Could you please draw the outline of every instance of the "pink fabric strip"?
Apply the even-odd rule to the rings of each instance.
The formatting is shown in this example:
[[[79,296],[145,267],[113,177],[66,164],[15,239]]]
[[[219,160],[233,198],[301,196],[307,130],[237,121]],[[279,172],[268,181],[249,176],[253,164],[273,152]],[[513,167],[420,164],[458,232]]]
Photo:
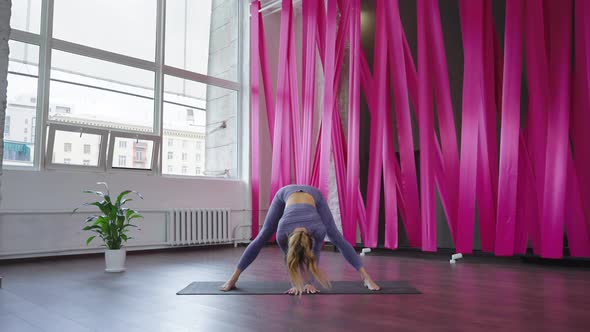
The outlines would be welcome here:
[[[284,164],[285,153],[282,151],[288,147],[290,138],[283,129],[286,121],[285,113],[288,113],[289,102],[288,97],[289,92],[286,79],[287,75],[287,64],[289,37],[289,29],[291,13],[291,1],[282,1],[281,22],[281,26],[279,46],[279,57],[277,73],[277,90],[274,125],[273,140],[271,174],[271,199],[281,187],[285,185]]]
[[[385,24],[379,10],[377,10],[376,37],[374,49],[374,83],[373,81],[374,96],[368,95],[367,99],[373,99],[371,103],[374,107],[371,116],[370,148],[369,167],[366,202],[367,208],[367,221],[368,225],[366,237],[364,245],[368,247],[376,247],[378,242],[378,232],[379,212],[381,188],[381,181],[383,162],[383,148],[384,140],[382,136],[384,128],[387,94],[386,88],[387,42],[386,37]]]
[[[571,153],[568,150],[567,169],[567,177],[566,198],[567,206],[565,209],[565,223],[568,241],[568,246],[570,250],[570,255],[580,257],[590,257],[590,234],[588,226],[585,221],[585,217],[580,194],[580,190],[578,184],[578,180]]]
[[[541,246],[540,230],[545,224],[541,217],[545,170],[545,157],[547,142],[547,117],[546,106],[549,105],[548,66],[544,36],[542,2],[534,0],[526,0],[525,28],[525,40],[527,77],[529,96],[529,101],[526,122],[526,145],[530,154],[534,173],[535,187],[534,195],[527,195],[526,199],[536,201],[537,206],[532,213],[538,213],[539,227],[530,229],[533,244]],[[531,206],[531,202],[527,202],[526,206]]]
[[[259,149],[260,143],[259,139],[260,107],[260,68],[259,27],[259,18],[260,2],[257,0],[251,3],[250,24],[251,41],[250,48],[250,78],[251,94],[250,98],[251,116],[251,182],[251,202],[252,216],[251,235],[253,239],[258,235],[259,229],[259,194],[260,180],[259,173],[260,169],[259,162]]]
[[[418,82],[419,86],[418,107],[420,135],[420,173],[421,195],[422,211],[421,209],[422,221],[421,243],[423,251],[436,251],[436,228],[434,178],[431,166],[433,161],[434,135],[434,127],[432,109],[432,85],[430,80],[431,74],[429,67],[429,50],[427,36],[428,2],[424,0],[418,0],[417,4],[418,26]]]
[[[562,0],[558,1],[547,1],[548,17],[551,28],[549,34],[550,45],[549,52],[551,95],[551,101],[548,116],[547,146],[542,217],[544,224],[541,230],[541,256],[549,258],[561,258],[563,254],[563,232],[565,212],[565,203],[568,172],[567,168],[569,145],[568,132],[569,124],[571,73],[571,27],[573,3],[571,0]]]
[[[481,250],[487,252],[494,252],[496,222],[497,172],[498,159],[496,146],[497,138],[496,109],[494,92],[495,88],[494,55],[494,46],[493,33],[495,29],[492,18],[490,0],[484,0],[484,16],[483,65],[483,82],[482,95],[484,103],[479,121],[478,160],[478,175],[476,181],[476,192],[480,230]]]
[[[351,0],[351,7],[349,31],[350,45],[349,65],[348,110],[348,155],[346,172],[346,200],[350,203],[346,205],[346,219],[343,219],[342,232],[346,240],[350,243],[356,243],[356,232],[358,204],[353,204],[362,198],[359,194],[359,152],[360,130],[360,100],[359,69],[360,35],[360,0]]]
[[[348,131],[347,170],[346,195],[348,203],[346,207],[346,218],[343,222],[343,229],[345,224],[348,231],[344,232],[344,238],[350,243],[352,241],[356,242],[356,225],[358,205],[353,203],[360,199],[362,200],[358,192],[359,186],[359,174],[360,170],[359,161],[360,123],[360,87],[359,82],[360,78],[359,71],[360,35],[360,0],[351,0],[351,6],[349,38],[350,42],[349,65],[349,90]],[[354,229],[354,233],[349,231]]]
[[[573,93],[574,93],[572,112],[571,130],[571,134],[574,150],[574,161],[577,174],[580,193],[583,204],[586,224],[588,229],[590,229],[590,144],[586,144],[590,141],[590,106],[589,94],[590,90],[590,67],[588,63],[590,59],[590,24],[588,18],[590,15],[590,6],[587,1],[576,0],[575,5],[575,17],[574,21],[575,25],[575,64]],[[587,31],[584,30],[586,25]]]
[[[389,49],[388,55],[391,68],[391,79],[393,83],[394,101],[399,140],[399,145],[401,172],[397,175],[402,187],[401,192],[405,200],[405,207],[406,217],[402,219],[411,246],[417,247],[421,247],[421,224],[420,207],[416,172],[415,155],[408,96],[407,76],[405,66],[403,46],[403,31],[399,14],[398,1],[385,1],[389,18],[387,21]],[[385,162],[393,167],[394,162]]]
[[[335,109],[333,115],[333,123],[332,138],[334,142],[334,151],[336,174],[339,196],[345,198],[339,200],[342,215],[344,221],[346,218],[346,207],[348,201],[345,195],[345,175],[346,169],[344,163],[346,159],[344,152],[346,148],[346,144],[340,118],[340,114],[337,103],[335,103]],[[337,63],[336,67],[340,68],[342,65],[345,38],[349,20],[350,6],[345,6],[342,10],[343,12],[337,37],[337,48],[336,53]],[[364,205],[360,193],[360,188],[357,188],[357,202],[358,216],[360,223],[361,234],[366,233],[365,228],[366,218]],[[318,183],[319,153],[319,143],[316,149],[316,157],[314,160],[314,170],[312,179],[312,183]],[[325,36],[325,27],[319,23],[325,20],[318,19],[318,30],[317,39],[318,47],[324,45],[323,36]],[[356,224],[347,230],[343,223],[343,232],[353,233],[349,240],[352,243],[356,242],[354,238],[356,231]],[[339,82],[340,72],[337,71],[333,89],[337,89]],[[320,59],[324,62],[324,52],[320,52]],[[320,11],[319,18],[323,10],[323,4],[319,4]],[[341,8],[343,4],[339,1]],[[321,131],[319,140],[321,142]]]
[[[299,184],[305,184],[302,173],[303,169],[302,160],[302,149],[305,144],[304,144],[302,136],[301,110],[299,102],[298,76],[296,50],[294,27],[293,21],[290,25],[289,52],[289,56],[288,60],[289,64],[290,91],[291,109],[292,133],[293,142],[292,147],[294,163],[293,164],[295,171],[295,181]],[[291,169],[289,164],[289,170]]]
[[[376,19],[377,39],[376,43],[380,48],[375,56],[374,71],[377,95],[377,101],[381,134],[382,146],[382,160],[384,187],[385,215],[385,231],[384,244],[386,248],[397,248],[398,242],[397,225],[398,219],[395,175],[393,169],[395,154],[393,147],[394,142],[393,137],[393,120],[392,111],[390,107],[388,77],[387,79],[388,70],[387,65],[388,41],[387,34],[388,32],[387,21],[391,18],[387,15],[392,13],[387,10],[386,2],[391,0],[378,0],[376,3]]]
[[[434,90],[441,142],[442,149],[441,153],[444,166],[444,176],[441,172],[436,178],[444,177],[444,185],[439,184],[439,190],[443,199],[443,204],[454,208],[447,208],[447,221],[451,230],[455,229],[456,217],[456,208],[458,193],[459,165],[459,160],[456,129],[454,119],[446,58],[438,2],[431,2],[429,11],[431,24],[427,26],[431,28],[429,43],[433,51],[429,53],[431,60],[430,64],[434,75],[435,86]],[[435,145],[438,146],[437,139],[435,135]],[[441,178],[439,182],[443,181]]]
[[[483,105],[482,92],[483,68],[483,31],[484,9],[482,0],[459,0],[464,53],[463,107],[462,118],[460,171],[457,230],[456,239],[456,252],[472,253],[474,222],[474,212],[476,185],[478,145],[478,124]]]
[[[260,50],[259,54],[263,88],[264,92],[268,126],[271,139],[271,147],[273,143],[272,139],[274,131],[274,109],[275,103],[273,86],[271,82],[270,75],[269,63],[267,59],[267,54],[263,20],[261,13],[258,13],[259,39],[258,39]]]
[[[450,103],[450,92],[444,48],[442,41],[442,31],[440,27],[440,19],[436,2],[432,2],[431,23],[434,28],[433,37],[430,43],[435,47],[435,52],[431,54],[429,65],[435,66],[434,75],[436,85],[435,89],[437,106],[440,120],[439,126],[445,147],[447,152],[444,157],[438,142],[438,138],[434,136],[434,147],[435,151],[433,164],[435,181],[440,193],[442,204],[452,236],[455,237],[456,203],[456,196],[458,181],[458,174],[459,164],[453,112]],[[404,45],[404,55],[409,92],[414,109],[418,110],[418,77],[407,40],[404,33],[403,37]],[[416,114],[416,119],[420,122],[420,116]],[[449,170],[448,176],[446,170]],[[452,186],[447,183],[452,183]]]
[[[334,107],[335,94],[334,89],[335,65],[336,24],[337,12],[337,5],[336,0],[328,0],[328,7],[326,25],[326,35],[324,57],[325,57],[324,68],[324,108],[322,114],[322,131],[319,170],[319,189],[327,198],[328,192],[328,186],[331,146],[332,114]]]
[[[503,92],[500,146],[500,161],[497,220],[496,225],[495,255],[513,255],[516,242],[515,240],[516,222],[524,222],[516,218],[517,204],[517,194],[519,154],[520,109],[522,65],[522,42],[523,30],[521,18],[524,14],[524,0],[513,0],[506,3],[505,49]]]
[[[301,165],[302,169],[302,180],[304,183],[311,184],[311,176],[313,137],[313,131],[314,125],[313,120],[314,112],[316,68],[316,49],[315,45],[317,30],[317,17],[318,7],[317,0],[309,0],[303,2],[303,41],[302,45],[303,85],[302,97],[303,115],[303,133],[302,131],[303,140]]]

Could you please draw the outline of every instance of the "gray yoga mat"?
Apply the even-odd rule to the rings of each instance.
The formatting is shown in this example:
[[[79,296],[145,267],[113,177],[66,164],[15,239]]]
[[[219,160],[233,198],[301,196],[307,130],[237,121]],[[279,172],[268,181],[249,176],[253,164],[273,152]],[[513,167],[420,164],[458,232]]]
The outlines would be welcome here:
[[[208,281],[206,282],[194,282],[189,285],[177,293],[177,295],[277,295],[282,294],[291,287],[289,282],[285,281],[239,281],[236,289],[228,292],[223,292],[218,289],[224,282],[212,282]],[[420,294],[422,293],[412,286],[406,281],[377,281],[382,290],[376,291],[370,291],[358,281],[333,281],[331,289],[320,289],[319,295],[334,294],[369,294],[373,295],[394,294]]]

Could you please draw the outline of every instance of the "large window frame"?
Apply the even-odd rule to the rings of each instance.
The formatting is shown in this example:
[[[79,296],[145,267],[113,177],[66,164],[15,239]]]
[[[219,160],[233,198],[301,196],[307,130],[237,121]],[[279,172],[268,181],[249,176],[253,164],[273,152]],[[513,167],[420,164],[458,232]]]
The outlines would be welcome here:
[[[34,134],[36,147],[33,160],[33,167],[6,166],[7,169],[39,170],[54,169],[70,169],[107,172],[112,169],[113,147],[113,134],[120,135],[132,135],[129,137],[143,137],[154,141],[154,145],[152,170],[120,169],[113,170],[117,172],[140,172],[169,177],[179,177],[175,175],[163,175],[162,151],[164,90],[164,75],[171,76],[235,91],[238,99],[236,113],[239,128],[242,127],[244,101],[243,66],[245,56],[244,49],[244,38],[247,34],[244,15],[248,1],[235,0],[238,13],[237,32],[238,38],[237,81],[227,80],[165,65],[166,0],[152,0],[157,2],[155,61],[150,61],[53,38],[54,0],[42,0],[40,33],[38,34],[16,29],[11,30],[10,40],[39,46],[39,68],[37,94],[36,125]],[[126,66],[155,72],[153,127],[151,132],[94,127],[82,129],[109,135],[108,151],[106,143],[101,145],[100,167],[55,164],[51,162],[53,147],[49,145],[55,141],[55,129],[75,132],[80,130],[80,125],[49,122],[49,107],[51,59],[53,49],[60,51]],[[242,176],[242,130],[238,129],[236,158],[239,172],[228,180],[239,180]]]

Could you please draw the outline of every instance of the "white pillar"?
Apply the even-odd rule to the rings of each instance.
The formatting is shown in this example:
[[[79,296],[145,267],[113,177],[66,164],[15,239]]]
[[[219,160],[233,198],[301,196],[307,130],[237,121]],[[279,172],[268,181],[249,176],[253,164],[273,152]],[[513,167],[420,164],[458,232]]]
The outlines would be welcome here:
[[[2,171],[3,151],[4,137],[5,115],[7,103],[7,80],[9,48],[8,43],[10,32],[11,2],[11,0],[0,0],[0,185],[1,183]],[[0,275],[0,289],[2,286],[2,278]]]

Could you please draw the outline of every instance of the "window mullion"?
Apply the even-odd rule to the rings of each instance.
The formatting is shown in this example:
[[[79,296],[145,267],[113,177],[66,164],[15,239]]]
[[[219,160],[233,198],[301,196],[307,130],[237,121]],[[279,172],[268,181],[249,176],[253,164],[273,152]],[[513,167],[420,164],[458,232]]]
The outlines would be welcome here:
[[[164,82],[163,75],[163,71],[165,52],[165,30],[166,8],[166,0],[158,0],[157,13],[156,47],[156,56],[155,54],[156,65],[154,97],[154,133],[159,136],[162,141],[163,135],[163,86]],[[157,161],[154,166],[155,174],[162,175],[162,145],[159,145],[159,149],[153,152],[157,155]]]
[[[45,143],[47,135],[47,122],[49,110],[49,100],[51,57],[51,42],[53,27],[53,18],[54,0],[43,0],[42,5],[41,32],[39,62],[39,73],[37,95],[37,125],[35,129],[36,145],[34,160],[34,166],[38,169],[45,169],[46,165],[45,150]]]

